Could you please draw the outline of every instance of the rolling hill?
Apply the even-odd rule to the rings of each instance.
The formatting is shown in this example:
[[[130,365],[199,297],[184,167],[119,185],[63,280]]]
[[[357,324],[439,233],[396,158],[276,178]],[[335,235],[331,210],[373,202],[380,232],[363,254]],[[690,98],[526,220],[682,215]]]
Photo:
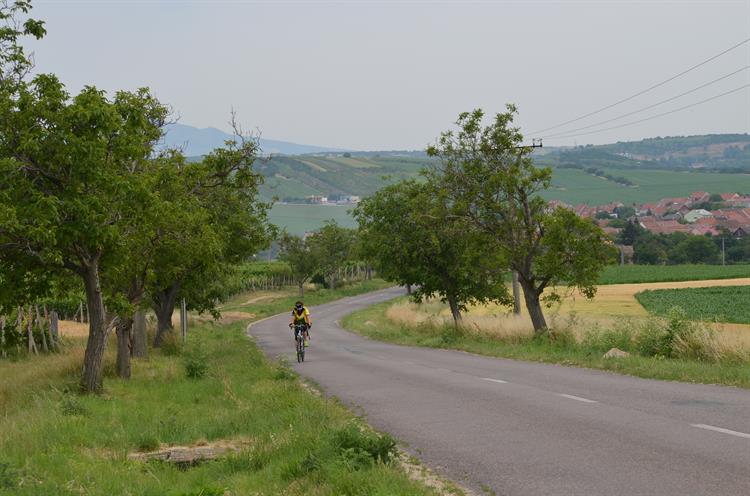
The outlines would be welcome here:
[[[207,128],[201,129],[187,125],[176,123],[165,126],[165,134],[162,146],[166,148],[174,147],[181,148],[186,156],[198,156],[206,154],[216,148],[223,147],[226,140],[231,139],[231,135],[215,128]],[[318,153],[332,151],[345,151],[337,148],[306,145],[283,141],[260,138],[260,145],[264,155],[275,154],[295,155],[300,154]]]

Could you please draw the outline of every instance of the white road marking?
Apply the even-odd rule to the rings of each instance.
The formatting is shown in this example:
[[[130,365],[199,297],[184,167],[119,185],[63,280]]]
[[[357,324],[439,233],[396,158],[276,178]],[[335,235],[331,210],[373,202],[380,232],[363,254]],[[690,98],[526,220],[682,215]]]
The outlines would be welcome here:
[[[598,403],[598,401],[592,400],[585,398],[577,396],[566,394],[559,393],[556,395],[563,397],[583,402],[588,403]]]
[[[504,384],[508,382],[506,381],[497,379],[489,378],[480,378],[483,380],[498,383]]]
[[[690,425],[697,428],[704,429],[714,431],[739,437],[744,438],[750,439],[750,434],[745,433],[731,430],[719,427],[703,424],[692,424]]]

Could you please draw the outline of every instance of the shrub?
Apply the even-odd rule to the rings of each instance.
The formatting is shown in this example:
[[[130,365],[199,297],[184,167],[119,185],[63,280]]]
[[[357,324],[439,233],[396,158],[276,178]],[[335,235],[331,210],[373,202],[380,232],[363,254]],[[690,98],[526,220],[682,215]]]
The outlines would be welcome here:
[[[175,331],[167,332],[162,343],[160,347],[161,353],[165,356],[179,356],[182,352],[182,345]]]
[[[397,454],[395,439],[387,434],[379,435],[376,433],[362,430],[355,423],[350,423],[344,428],[335,432],[334,437],[334,445],[338,450],[340,455],[350,463],[362,461],[362,456],[366,454],[370,459],[370,463],[374,462],[389,463]]]
[[[619,322],[612,328],[603,329],[595,327],[587,331],[583,337],[582,344],[585,348],[605,352],[613,348],[617,348],[624,351],[631,351],[633,347],[633,324],[630,320]]]
[[[208,359],[206,354],[198,348],[191,348],[183,353],[183,364],[185,368],[187,377],[193,379],[200,379],[206,376],[208,371]]]

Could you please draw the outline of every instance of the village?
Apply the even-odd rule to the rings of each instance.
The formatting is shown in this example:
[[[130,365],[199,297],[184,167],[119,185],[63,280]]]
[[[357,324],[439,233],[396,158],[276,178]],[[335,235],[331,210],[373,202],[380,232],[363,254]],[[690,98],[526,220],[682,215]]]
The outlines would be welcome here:
[[[680,233],[717,236],[729,233],[736,238],[742,238],[750,234],[750,196],[737,193],[722,193],[694,192],[690,196],[681,198],[664,198],[655,203],[636,204],[628,206],[620,202],[612,202],[608,204],[595,206],[581,204],[573,206],[556,200],[550,202],[550,206],[560,206],[571,209],[584,218],[596,219],[606,232],[615,238],[629,221],[636,221],[644,229],[654,234],[667,234]]]

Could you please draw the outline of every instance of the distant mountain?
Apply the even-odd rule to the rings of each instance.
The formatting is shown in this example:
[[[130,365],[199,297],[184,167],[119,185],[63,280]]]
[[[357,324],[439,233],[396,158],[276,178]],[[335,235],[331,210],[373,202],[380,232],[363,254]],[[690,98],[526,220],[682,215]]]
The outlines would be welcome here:
[[[186,156],[197,156],[204,155],[216,148],[224,146],[225,141],[232,138],[231,135],[215,128],[208,128],[200,129],[192,126],[176,123],[165,126],[164,147],[180,147]],[[260,143],[263,155],[275,154],[294,155],[345,151],[337,148],[307,145],[261,138]]]

